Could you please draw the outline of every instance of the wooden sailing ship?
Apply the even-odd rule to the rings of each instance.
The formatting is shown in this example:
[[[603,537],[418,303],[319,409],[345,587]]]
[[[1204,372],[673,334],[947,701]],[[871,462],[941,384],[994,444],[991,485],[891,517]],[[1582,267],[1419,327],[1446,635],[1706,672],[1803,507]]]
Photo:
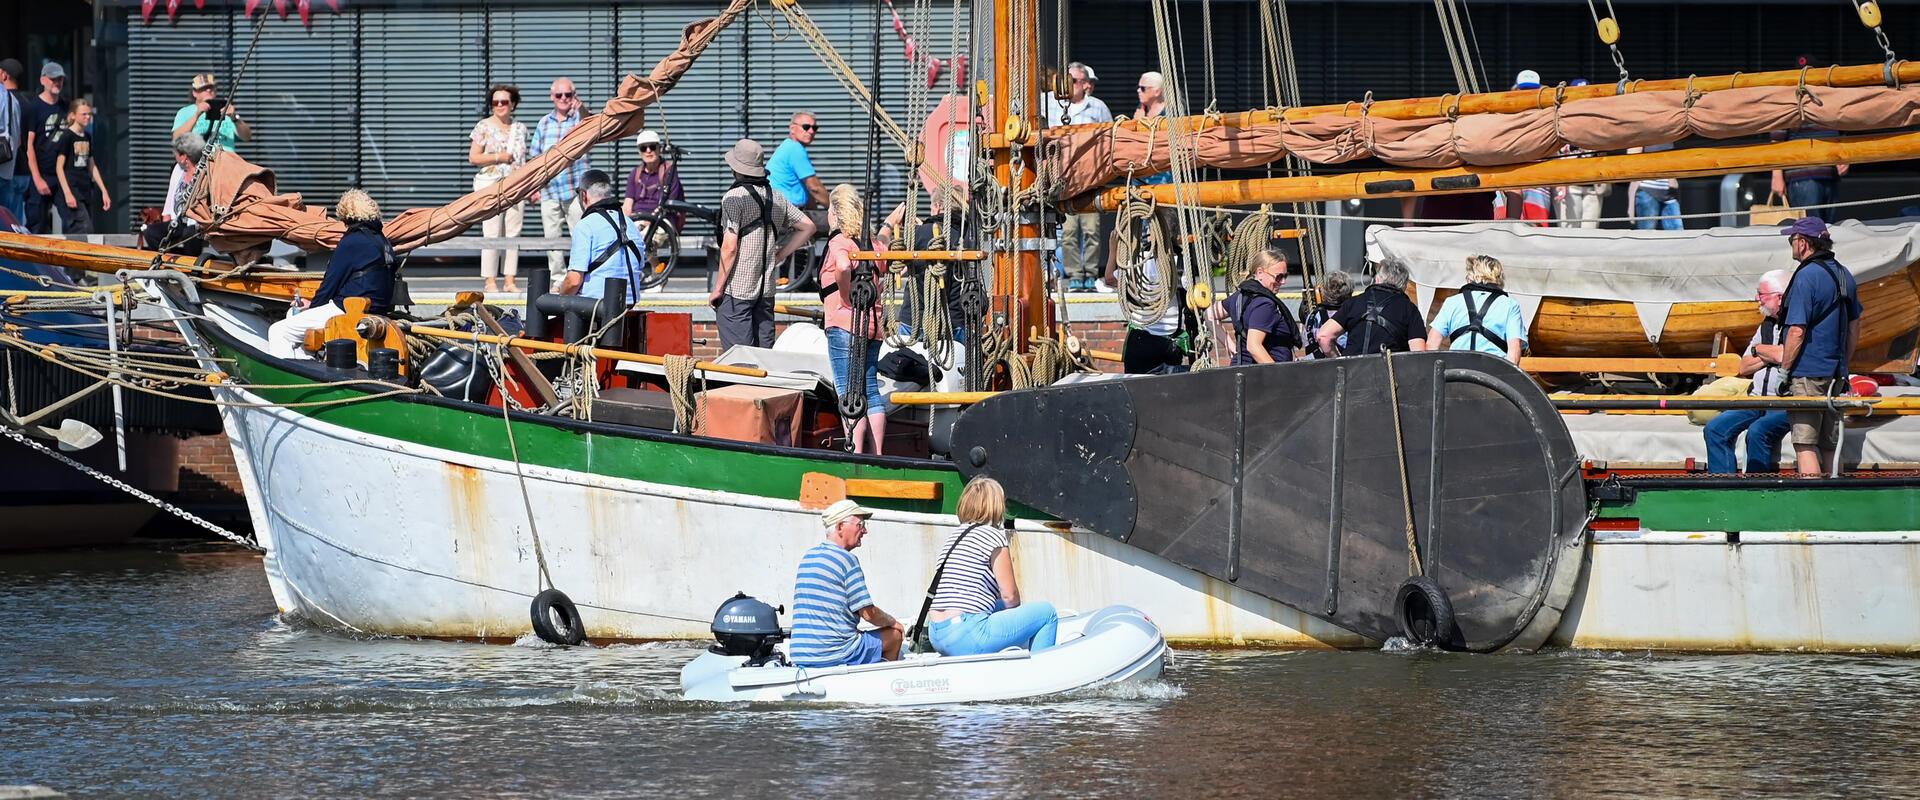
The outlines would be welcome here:
[[[819,441],[740,442],[699,435],[696,429],[581,417],[544,397],[524,351],[559,352],[605,388],[689,390],[666,372],[705,376],[710,386],[760,385],[767,372],[589,341],[560,342],[438,327],[433,339],[464,339],[500,374],[501,390],[483,400],[429,395],[365,358],[337,366],[267,355],[264,330],[314,278],[0,233],[0,257],[126,275],[181,318],[201,373],[142,376],[144,389],[201,384],[220,396],[276,601],[283,612],[347,631],[402,635],[513,639],[528,632],[527,600],[560,586],[581,606],[587,634],[597,640],[704,637],[715,587],[781,591],[799,554],[818,537],[812,509],[844,495],[880,508],[868,557],[883,606],[909,603],[947,528],[964,475],[1004,475],[1022,508],[1015,523],[1023,580],[1065,606],[1101,607],[1124,591],[1177,641],[1353,647],[1389,634],[1401,603],[1388,576],[1435,577],[1429,601],[1459,596],[1459,646],[1486,650],[1544,644],[1745,649],[1905,650],[1920,645],[1920,614],[1878,615],[1886,599],[1850,596],[1858,571],[1916,562],[1911,478],[1657,483],[1584,469],[1553,403],[1511,366],[1472,355],[1257,368],[1000,394],[963,416],[952,458],[849,455]],[[1473,95],[1338,108],[1124,123],[1109,130],[1144,131],[1186,180],[1142,190],[1091,190],[1069,198],[1036,190],[1044,162],[1098,138],[1036,132],[1040,98],[1037,1],[995,0],[991,80],[979,102],[988,129],[974,133],[994,167],[978,184],[999,206],[980,233],[990,297],[968,327],[1002,330],[1014,350],[974,378],[997,388],[1057,342],[1039,244],[1048,208],[1263,203],[1453,192],[1914,157],[1920,132],[1559,161],[1404,168],[1324,176],[1209,182],[1189,180],[1214,130],[1233,159],[1240,134],[1337,146],[1347,121],[1417,121],[1599,106],[1638,89]],[[596,143],[619,138],[748,4],[737,0],[718,17],[689,27],[681,48],[522,174],[443,209],[403,213],[387,229],[402,250],[453,236],[546,180]],[[220,152],[193,206],[213,243],[242,254],[275,237],[320,250],[337,241],[340,226],[278,191],[270,174]],[[1313,420],[1331,455],[1269,485],[1288,453],[1259,439],[1280,418]],[[359,350],[425,337],[433,322],[351,318],[333,332]],[[1686,95],[1782,86],[1785,77],[1766,73],[1694,81]],[[1497,469],[1472,469],[1473,429],[1514,437]],[[1813,591],[1827,604],[1818,615],[1785,610],[1771,627],[1750,625],[1780,597]],[[1864,68],[1841,68],[1798,80],[1849,92],[1873,84]],[[1316,506],[1287,505],[1291,526],[1249,516],[1249,490],[1266,503],[1308,497]],[[1807,587],[1794,565],[1811,557],[1845,578]],[[1502,545],[1484,552],[1447,541],[1492,526]],[[1886,591],[1920,594],[1920,576],[1888,575]],[[1669,613],[1682,589],[1701,612],[1679,621]],[[1842,520],[1814,513],[1839,502],[1867,512]],[[1349,438],[1349,403],[1376,435]],[[1733,545],[1771,536],[1781,547],[1756,553]],[[833,392],[816,385],[805,401],[830,410]],[[1887,78],[1919,79],[1920,67],[1889,65]],[[1277,542],[1322,560],[1275,557]],[[1179,399],[1205,383],[1205,408]],[[971,397],[897,398],[952,406]],[[1721,546],[1686,544],[1718,531]],[[1330,495],[1275,490],[1321,485]],[[1899,401],[1847,402],[1894,410]],[[1649,589],[1649,571],[1674,579]],[[774,5],[801,21],[797,2]]]

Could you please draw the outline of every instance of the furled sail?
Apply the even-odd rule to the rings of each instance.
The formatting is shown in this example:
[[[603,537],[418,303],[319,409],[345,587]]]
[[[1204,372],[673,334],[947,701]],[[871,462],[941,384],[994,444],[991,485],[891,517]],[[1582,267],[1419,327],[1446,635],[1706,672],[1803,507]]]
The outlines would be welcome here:
[[[1598,152],[1677,142],[1692,136],[1726,139],[1799,129],[1857,132],[1904,128],[1920,124],[1920,88],[1805,86],[1749,86],[1706,93],[1683,90],[1639,92],[1587,99],[1518,112],[1398,119],[1332,114],[1246,126],[1215,126],[1181,134],[1202,167],[1247,168],[1273,163],[1291,154],[1317,164],[1343,163],[1371,157],[1399,166],[1422,168],[1513,165],[1554,158],[1568,146]],[[1170,169],[1169,124],[1150,125],[1138,120],[1135,125],[1079,126],[1045,142],[1045,154],[1062,198],[1077,197],[1130,174],[1152,174]]]
[[[749,0],[733,0],[720,15],[686,25],[679,47],[656,65],[646,79],[629,74],[599,114],[584,119],[556,145],[488,188],[465,195],[442,207],[404,210],[384,227],[396,250],[404,251],[454,237],[528,197],[598,144],[635,135],[645,125],[641,112],[674,85],[724,29],[749,6]],[[311,252],[335,247],[346,227],[317,208],[308,208],[299,193],[279,194],[272,170],[252,164],[231,151],[221,151],[209,166],[207,177],[186,213],[205,227],[208,242],[245,264],[246,254],[279,239]]]

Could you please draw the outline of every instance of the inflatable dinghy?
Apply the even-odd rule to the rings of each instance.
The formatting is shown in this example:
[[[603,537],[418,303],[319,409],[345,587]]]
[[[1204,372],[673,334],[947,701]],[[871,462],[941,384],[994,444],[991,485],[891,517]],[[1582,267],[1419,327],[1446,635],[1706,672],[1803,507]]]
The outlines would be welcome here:
[[[1169,652],[1161,631],[1142,613],[1126,606],[1111,606],[1089,615],[1061,614],[1057,645],[1037,653],[1015,647],[992,654],[952,657],[935,654],[909,654],[899,661],[865,665],[810,668],[789,665],[781,645],[763,636],[720,631],[723,619],[749,620],[758,614],[728,614],[745,601],[773,613],[764,603],[740,596],[723,608],[715,628],[720,641],[682,668],[681,681],[685,700],[782,702],[803,701],[900,706],[1014,700],[1096,686],[1153,679],[1161,673]]]

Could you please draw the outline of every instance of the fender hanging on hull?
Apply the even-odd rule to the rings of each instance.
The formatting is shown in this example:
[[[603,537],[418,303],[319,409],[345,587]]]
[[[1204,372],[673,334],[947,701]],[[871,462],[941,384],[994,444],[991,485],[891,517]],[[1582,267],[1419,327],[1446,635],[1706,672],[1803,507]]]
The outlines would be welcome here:
[[[1000,393],[966,410],[953,431],[956,461],[966,475],[985,474],[1002,481],[1010,498],[1375,639],[1400,635],[1396,591],[1411,572],[1392,400],[1396,393],[1405,457],[1405,484],[1424,573],[1445,591],[1454,609],[1454,645],[1478,652],[1539,647],[1557,624],[1580,571],[1588,507],[1572,438],[1549,400],[1524,372],[1503,359],[1481,353],[1446,351],[1394,355],[1391,366],[1380,356],[1240,367]]]

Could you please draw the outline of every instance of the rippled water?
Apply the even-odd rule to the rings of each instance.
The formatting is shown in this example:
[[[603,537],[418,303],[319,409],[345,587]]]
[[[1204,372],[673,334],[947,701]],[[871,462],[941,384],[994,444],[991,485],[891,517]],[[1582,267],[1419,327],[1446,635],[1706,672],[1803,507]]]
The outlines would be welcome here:
[[[1741,795],[1912,794],[1920,783],[1920,659],[1559,653],[1514,657],[1403,653],[1182,652],[1165,681],[1138,688],[1024,703],[903,710],[786,706],[728,707],[677,700],[677,668],[696,651],[684,645],[571,650],[349,638],[278,623],[256,558],[165,548],[0,558],[0,783],[42,783],[83,796],[554,796],[1113,797]]]

